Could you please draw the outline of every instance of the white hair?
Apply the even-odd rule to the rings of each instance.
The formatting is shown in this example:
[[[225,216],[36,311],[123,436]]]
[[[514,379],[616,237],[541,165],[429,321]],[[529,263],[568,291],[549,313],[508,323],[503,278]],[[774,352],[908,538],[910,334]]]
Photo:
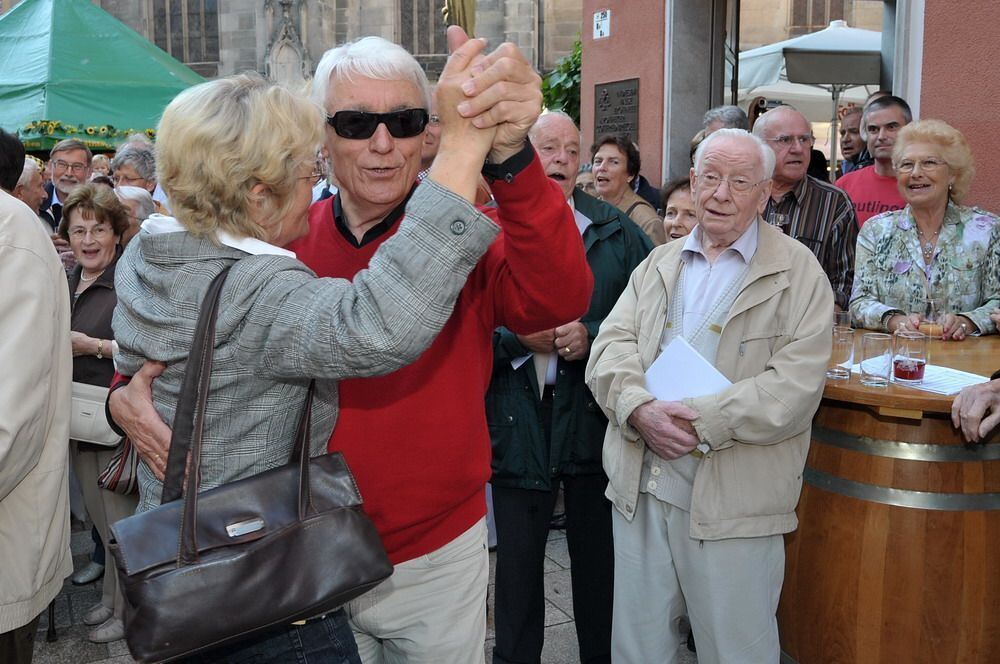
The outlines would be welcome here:
[[[22,172],[16,184],[18,186],[27,187],[35,174],[41,172],[41,169],[36,161],[30,157],[25,159]]]
[[[704,156],[713,143],[726,138],[752,142],[759,151],[760,163],[763,173],[763,179],[772,179],[776,158],[774,153],[760,137],[741,129],[723,128],[712,133],[699,144],[694,156],[694,168],[696,173],[700,173]]]
[[[529,142],[534,143],[541,128],[540,125],[547,124],[549,121],[542,122],[546,117],[562,117],[569,121],[577,131],[581,133],[581,143],[582,141],[582,134],[571,116],[565,112],[557,109],[558,110],[547,110],[541,114],[529,130],[528,135]]]
[[[327,51],[319,62],[313,80],[311,97],[316,103],[325,108],[328,87],[334,76],[353,82],[354,77],[365,77],[378,80],[391,81],[410,81],[415,85],[422,95],[425,107],[429,110],[431,102],[430,87],[425,72],[413,56],[402,47],[380,37],[368,36]]]
[[[118,186],[114,190],[119,199],[124,203],[127,201],[136,203],[138,222],[142,222],[156,211],[156,207],[150,192],[143,188],[132,186]]]

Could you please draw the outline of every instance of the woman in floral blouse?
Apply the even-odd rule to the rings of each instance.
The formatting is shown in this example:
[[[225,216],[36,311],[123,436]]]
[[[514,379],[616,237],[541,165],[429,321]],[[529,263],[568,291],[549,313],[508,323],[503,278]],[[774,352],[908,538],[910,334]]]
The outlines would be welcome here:
[[[923,120],[905,126],[898,134],[892,155],[900,191],[908,206],[877,216],[862,226],[857,243],[855,276],[850,308],[853,320],[864,328],[894,331],[902,327],[916,330],[923,320],[925,299],[934,298],[940,302],[942,338],[962,341],[969,334],[997,332],[996,317],[990,318],[1000,304],[1000,218],[982,210],[959,205],[969,188],[974,172],[972,154],[962,133],[940,120]]]

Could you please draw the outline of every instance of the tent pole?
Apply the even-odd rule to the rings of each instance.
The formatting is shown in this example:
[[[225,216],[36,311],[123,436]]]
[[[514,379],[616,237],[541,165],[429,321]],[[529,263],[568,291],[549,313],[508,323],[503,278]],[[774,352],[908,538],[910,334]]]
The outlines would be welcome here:
[[[834,84],[832,88],[833,110],[830,134],[831,145],[830,152],[831,156],[829,176],[830,182],[835,182],[837,178],[837,156],[839,143],[838,126],[838,112],[839,100],[841,93],[841,86]]]

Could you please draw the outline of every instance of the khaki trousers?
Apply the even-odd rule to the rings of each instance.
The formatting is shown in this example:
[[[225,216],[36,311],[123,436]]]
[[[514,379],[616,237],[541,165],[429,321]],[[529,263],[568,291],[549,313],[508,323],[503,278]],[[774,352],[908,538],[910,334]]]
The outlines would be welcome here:
[[[124,598],[120,591],[113,557],[106,547],[109,540],[109,525],[134,513],[138,502],[138,494],[123,495],[102,489],[97,484],[97,478],[114,455],[115,447],[100,448],[71,440],[71,460],[82,490],[85,506],[104,543],[106,556],[106,568],[103,580],[101,604],[114,610],[115,617],[121,618],[124,607]]]
[[[616,510],[611,511],[615,550],[615,573],[612,639],[612,661],[617,664],[675,663],[681,639],[677,626],[686,609],[694,633],[699,664],[777,664],[780,654],[776,616],[784,569],[784,547],[782,535],[712,541],[696,541],[689,536],[690,514],[685,511],[641,492],[633,521],[629,522]]]
[[[365,664],[462,664],[483,663],[486,628],[486,601],[489,571],[486,542],[487,532],[484,518],[463,534],[434,552],[396,565],[392,576],[376,588],[345,606],[362,660]]]

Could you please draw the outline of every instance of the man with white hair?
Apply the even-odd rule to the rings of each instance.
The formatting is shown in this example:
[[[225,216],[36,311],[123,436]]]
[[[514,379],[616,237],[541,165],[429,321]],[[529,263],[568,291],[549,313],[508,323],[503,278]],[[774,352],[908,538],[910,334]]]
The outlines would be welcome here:
[[[129,211],[129,229],[121,235],[120,243],[124,248],[132,238],[139,232],[142,222],[156,212],[156,205],[149,191],[141,187],[129,186],[117,186],[114,191],[118,198]]]
[[[492,180],[496,206],[483,210],[497,220],[504,231],[472,272],[443,331],[416,362],[386,376],[340,381],[340,414],[328,448],[345,454],[395,571],[377,588],[345,606],[364,663],[419,662],[442,664],[482,661],[486,629],[486,597],[489,578],[484,493],[490,470],[490,445],[483,400],[492,368],[491,342],[494,329],[503,326],[524,334],[579,318],[587,309],[593,283],[574,218],[558,186],[549,180],[525,136],[541,111],[540,78],[517,48],[505,43],[478,63],[482,72],[467,83],[467,99],[457,109],[481,128],[497,127],[485,175]],[[310,234],[287,247],[320,276],[352,279],[370,260],[378,247],[396,232],[416,183],[430,100],[427,79],[418,62],[401,47],[379,37],[367,37],[327,51],[317,67],[311,96],[326,110],[326,146],[338,195],[314,203],[310,211]],[[169,442],[169,429],[149,424],[151,403],[143,416],[119,407],[132,402],[117,390],[111,397],[112,414],[141,445],[157,446],[163,455]],[[449,46],[456,47],[467,38],[453,25],[448,32]],[[138,375],[128,390],[148,380]]]
[[[675,662],[680,639],[676,623],[687,610],[702,662],[778,662],[779,652],[776,612],[784,571],[783,534],[797,527],[795,512],[810,435],[811,418],[820,402],[831,343],[829,318],[833,300],[827,277],[810,251],[760,218],[770,193],[774,154],[761,140],[742,130],[720,129],[699,144],[690,178],[699,224],[685,241],[660,246],[633,272],[629,285],[599,330],[587,368],[587,382],[610,422],[604,443],[603,460],[610,481],[607,493],[614,506],[615,578],[612,660],[619,663]],[[714,393],[668,401],[658,399],[647,388],[645,374],[660,352],[679,336],[732,383]]]
[[[38,214],[41,205],[47,196],[42,175],[41,168],[33,158],[26,158],[22,172],[11,194],[25,203],[34,213]]]
[[[841,310],[847,309],[852,289],[858,228],[852,203],[845,192],[830,183],[807,174],[814,139],[810,122],[802,113],[789,106],[780,106],[762,115],[753,126],[753,134],[763,140],[775,154],[775,167],[771,183],[771,191],[763,215],[765,219],[807,246],[819,260],[830,281],[835,304]]]

